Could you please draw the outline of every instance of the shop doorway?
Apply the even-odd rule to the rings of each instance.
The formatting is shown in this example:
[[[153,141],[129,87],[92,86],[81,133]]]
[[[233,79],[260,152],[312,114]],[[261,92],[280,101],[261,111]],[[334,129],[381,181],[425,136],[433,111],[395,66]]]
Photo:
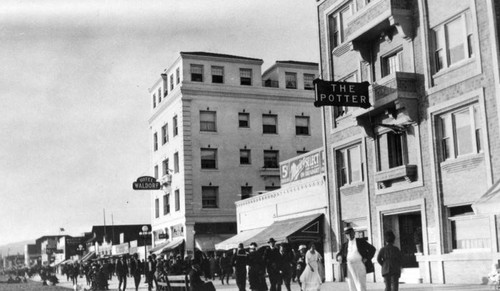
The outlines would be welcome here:
[[[402,268],[418,268],[418,264],[415,253],[421,252],[422,244],[422,227],[421,212],[411,212],[409,213],[405,213],[393,215],[388,215],[383,217],[383,231],[392,230],[396,237],[395,246],[399,247],[403,255]]]

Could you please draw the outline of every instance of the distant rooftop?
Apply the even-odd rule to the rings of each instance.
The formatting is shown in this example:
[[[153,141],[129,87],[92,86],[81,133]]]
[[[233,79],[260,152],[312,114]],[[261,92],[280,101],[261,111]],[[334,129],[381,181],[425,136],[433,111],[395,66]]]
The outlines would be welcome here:
[[[237,59],[248,60],[259,61],[263,61],[262,59],[252,58],[245,57],[233,55],[223,54],[214,53],[204,52],[181,52],[181,55],[191,55],[202,56],[217,57],[228,58]]]
[[[305,62],[289,60],[284,60],[282,61],[276,61],[276,64],[290,64],[305,65],[314,66],[318,66],[318,63],[312,62]]]

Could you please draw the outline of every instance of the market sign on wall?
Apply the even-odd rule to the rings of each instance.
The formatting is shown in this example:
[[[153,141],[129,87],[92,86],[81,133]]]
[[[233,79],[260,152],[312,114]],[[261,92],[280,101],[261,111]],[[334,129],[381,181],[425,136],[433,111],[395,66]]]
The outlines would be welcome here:
[[[349,82],[340,82],[326,81],[319,79],[314,79],[315,91],[315,97],[314,106],[318,107],[323,106],[344,106],[368,108],[371,107],[369,100],[368,88],[370,83],[366,82],[359,83]]]
[[[296,181],[316,175],[324,173],[323,149],[318,149],[280,163],[280,167],[281,185]]]

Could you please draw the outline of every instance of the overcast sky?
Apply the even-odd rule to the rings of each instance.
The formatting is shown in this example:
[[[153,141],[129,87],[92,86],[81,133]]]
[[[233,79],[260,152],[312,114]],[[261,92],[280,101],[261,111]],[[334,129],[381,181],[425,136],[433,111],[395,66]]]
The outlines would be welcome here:
[[[264,59],[263,71],[278,60],[319,62],[316,0],[163,0],[134,1],[2,0],[0,5],[0,245],[59,233],[61,226],[68,235],[78,235],[91,229],[92,225],[103,224],[103,209],[106,209],[106,223],[111,225],[111,214],[115,224],[137,224],[150,223],[150,207],[149,192],[131,190],[131,184],[137,177],[151,173],[149,163],[151,138],[147,121],[150,115],[149,87],[159,78],[159,74],[177,58],[180,51],[203,51],[238,55]]]

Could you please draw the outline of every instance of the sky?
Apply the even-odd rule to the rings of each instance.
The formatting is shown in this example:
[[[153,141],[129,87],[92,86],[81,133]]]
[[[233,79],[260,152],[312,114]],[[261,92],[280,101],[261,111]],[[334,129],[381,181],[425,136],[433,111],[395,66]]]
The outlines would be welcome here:
[[[37,238],[46,235],[64,234],[77,236],[89,231],[93,225],[112,224],[140,224],[151,223],[149,191],[133,191],[131,184],[138,176],[151,175],[150,154],[151,141],[148,122],[151,112],[148,89],[176,59],[180,51],[203,51],[264,59],[263,71],[279,60],[319,62],[318,30],[315,0],[151,0],[145,1],[119,0],[1,0],[0,5],[0,245]]]

